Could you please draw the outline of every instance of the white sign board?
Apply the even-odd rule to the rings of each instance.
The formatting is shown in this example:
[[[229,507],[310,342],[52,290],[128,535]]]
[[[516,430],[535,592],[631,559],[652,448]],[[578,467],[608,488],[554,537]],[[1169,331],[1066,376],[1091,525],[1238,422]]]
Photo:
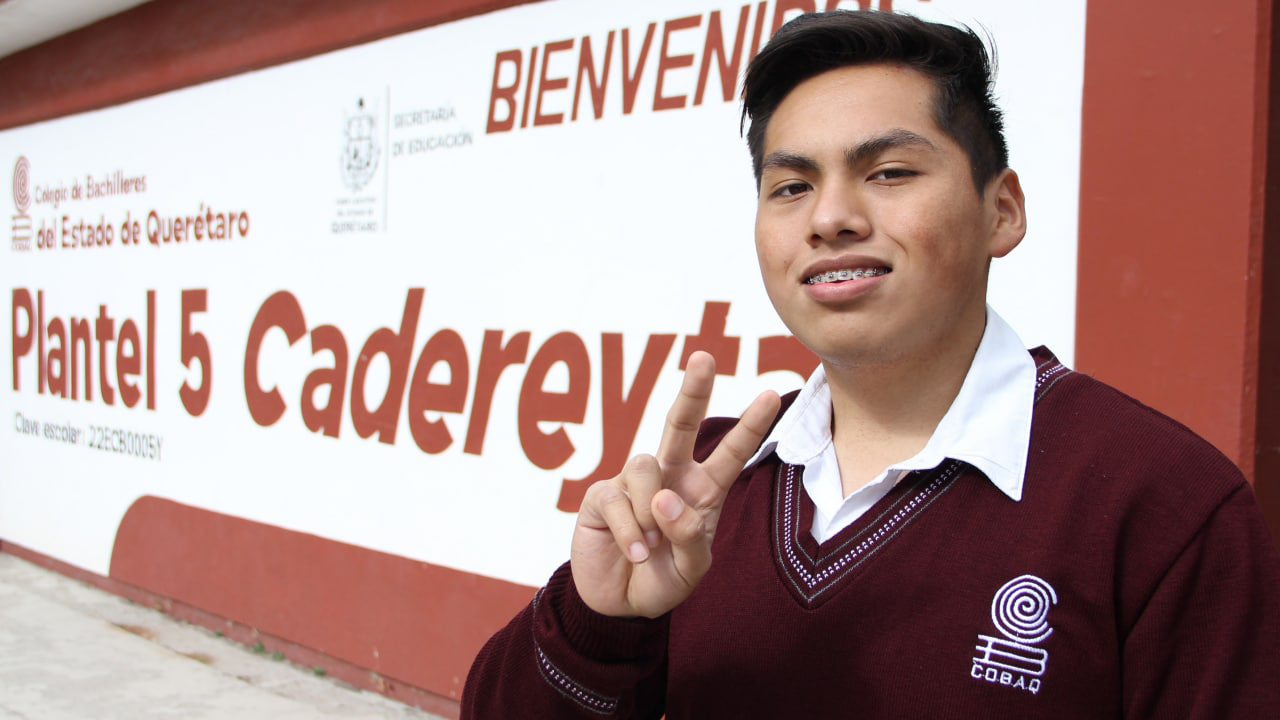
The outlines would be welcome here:
[[[0,433],[0,537],[105,575],[119,521],[135,499],[149,495],[461,570],[537,586],[565,556],[581,479],[615,472],[628,453],[652,450],[688,349],[711,348],[721,363],[712,412],[735,415],[763,387],[789,391],[803,381],[777,353],[786,334],[761,289],[752,240],[755,191],[734,88],[723,87],[772,28],[777,2],[555,0],[505,10],[123,105],[0,133],[0,161],[11,167],[11,244],[0,271],[11,305],[0,406],[12,429]],[[994,266],[991,301],[1029,345],[1048,344],[1067,362],[1072,356],[1084,2],[898,1],[894,9],[985,28],[999,43],[999,85],[1013,159],[1027,193],[1031,230],[1019,250]]]

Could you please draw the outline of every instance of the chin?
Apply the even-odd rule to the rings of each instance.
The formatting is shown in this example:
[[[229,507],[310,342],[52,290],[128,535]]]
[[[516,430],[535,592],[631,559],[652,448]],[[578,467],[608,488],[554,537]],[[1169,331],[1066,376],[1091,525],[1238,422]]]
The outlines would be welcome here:
[[[856,321],[852,318],[827,318],[828,322],[818,323],[785,323],[795,337],[807,348],[825,362],[845,363],[853,361],[864,362],[873,361],[883,354],[888,348],[890,338],[885,336],[875,325]]]
[[[836,349],[830,352],[815,352],[825,366],[847,368],[870,367],[892,364],[895,360],[895,356],[891,353],[886,352],[881,348],[867,348],[861,347],[856,349],[844,348]]]
[[[811,337],[797,335],[797,339],[820,359],[824,365],[839,367],[872,365],[890,361],[891,354],[882,342],[861,340],[853,342],[834,340],[832,335],[821,336],[816,341]]]

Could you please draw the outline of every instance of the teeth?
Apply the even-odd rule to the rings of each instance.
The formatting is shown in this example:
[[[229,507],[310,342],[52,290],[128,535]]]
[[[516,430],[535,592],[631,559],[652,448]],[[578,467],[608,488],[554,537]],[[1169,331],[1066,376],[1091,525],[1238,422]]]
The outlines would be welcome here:
[[[889,271],[885,268],[858,268],[856,269],[844,269],[832,271],[817,275],[806,280],[807,284],[818,284],[845,281],[867,277],[873,277],[885,274]]]

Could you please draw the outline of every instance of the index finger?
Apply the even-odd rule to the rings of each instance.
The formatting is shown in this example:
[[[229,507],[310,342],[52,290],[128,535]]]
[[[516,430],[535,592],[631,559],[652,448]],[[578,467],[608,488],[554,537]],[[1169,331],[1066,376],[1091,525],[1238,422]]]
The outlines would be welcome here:
[[[746,464],[756,452],[771,428],[780,406],[780,398],[773,391],[766,391],[757,397],[744,412],[735,426],[728,432],[708,458],[703,463],[703,467],[718,487],[726,491],[742,471]]]
[[[697,351],[689,356],[680,390],[668,413],[656,456],[660,463],[666,466],[692,462],[697,433],[706,414],[715,376],[715,360],[710,354],[703,351]]]

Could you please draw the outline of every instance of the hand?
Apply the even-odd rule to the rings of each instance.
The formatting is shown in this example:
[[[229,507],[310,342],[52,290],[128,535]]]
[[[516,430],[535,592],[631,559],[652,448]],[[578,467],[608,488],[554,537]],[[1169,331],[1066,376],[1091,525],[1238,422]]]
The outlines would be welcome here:
[[[604,615],[623,617],[659,617],[685,600],[711,566],[711,546],[726,493],[767,432],[779,406],[778,396],[770,390],[757,397],[705,462],[695,462],[692,455],[699,426],[705,417],[715,374],[715,359],[703,351],[690,356],[680,392],[668,413],[657,455],[638,455],[630,459],[618,477],[596,483],[585,493],[571,546],[571,569],[579,594],[589,607]]]

